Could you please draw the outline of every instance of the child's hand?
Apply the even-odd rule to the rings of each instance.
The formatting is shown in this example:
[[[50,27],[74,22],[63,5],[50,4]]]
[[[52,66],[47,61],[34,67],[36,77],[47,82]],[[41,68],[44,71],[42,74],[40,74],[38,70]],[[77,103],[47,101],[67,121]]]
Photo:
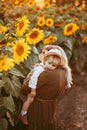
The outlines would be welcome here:
[[[23,117],[20,113],[19,118],[20,120],[23,124],[28,125],[27,114],[23,115]]]

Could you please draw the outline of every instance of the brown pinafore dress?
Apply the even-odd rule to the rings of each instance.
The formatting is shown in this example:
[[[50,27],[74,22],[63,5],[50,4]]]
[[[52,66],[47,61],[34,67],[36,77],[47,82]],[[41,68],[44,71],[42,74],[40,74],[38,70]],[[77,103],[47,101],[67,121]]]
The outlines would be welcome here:
[[[53,116],[54,118],[55,107],[56,103],[56,99],[60,99],[64,93],[66,88],[66,76],[65,69],[64,69],[60,67],[58,69],[49,71],[44,71],[39,77],[38,82],[37,89],[36,93],[37,91],[36,97],[34,101],[29,108],[28,113],[28,122],[29,120],[28,130],[56,130],[55,122]]]

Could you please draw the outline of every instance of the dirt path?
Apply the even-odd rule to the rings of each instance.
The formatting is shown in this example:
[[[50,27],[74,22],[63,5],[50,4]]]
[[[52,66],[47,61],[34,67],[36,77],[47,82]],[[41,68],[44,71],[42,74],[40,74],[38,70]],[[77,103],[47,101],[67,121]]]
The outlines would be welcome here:
[[[59,127],[61,128],[57,130],[87,130],[87,81],[86,83],[87,76],[87,72],[85,73],[80,74],[82,75],[73,75],[74,82],[72,87],[71,89],[58,104],[56,108],[56,113],[55,117],[57,124],[58,128]]]

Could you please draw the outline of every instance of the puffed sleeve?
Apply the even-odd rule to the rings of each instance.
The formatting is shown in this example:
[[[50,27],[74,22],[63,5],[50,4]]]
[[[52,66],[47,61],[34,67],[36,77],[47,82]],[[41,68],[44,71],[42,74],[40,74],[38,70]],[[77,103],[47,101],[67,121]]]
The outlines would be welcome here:
[[[37,66],[34,70],[34,71],[31,77],[30,78],[28,85],[30,88],[36,88],[39,75],[44,71],[44,69],[42,65]]]

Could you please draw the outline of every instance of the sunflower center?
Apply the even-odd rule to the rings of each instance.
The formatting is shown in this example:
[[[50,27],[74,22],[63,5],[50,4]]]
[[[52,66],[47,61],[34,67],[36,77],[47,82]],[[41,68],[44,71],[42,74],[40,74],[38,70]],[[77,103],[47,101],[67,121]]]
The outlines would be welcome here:
[[[6,65],[4,64],[6,63],[2,63],[2,66]]]
[[[5,63],[2,59],[1,61],[1,65],[4,66],[5,64]]]
[[[40,21],[40,24],[44,23],[42,22],[44,21]]]
[[[32,2],[28,3],[31,5],[32,5]]]
[[[38,31],[33,31],[30,36],[31,39],[35,39],[38,35]]]
[[[23,46],[18,46],[16,50],[17,54],[20,56],[22,53],[23,55],[24,50]]]
[[[19,30],[21,30],[23,28],[24,24],[24,22],[22,20],[19,24]]]
[[[69,26],[67,29],[67,32],[70,32],[73,28],[73,26]]]
[[[48,4],[45,5],[48,6]]]
[[[51,21],[48,21],[48,24],[51,24]]]
[[[54,39],[51,37],[50,40],[51,41]]]

